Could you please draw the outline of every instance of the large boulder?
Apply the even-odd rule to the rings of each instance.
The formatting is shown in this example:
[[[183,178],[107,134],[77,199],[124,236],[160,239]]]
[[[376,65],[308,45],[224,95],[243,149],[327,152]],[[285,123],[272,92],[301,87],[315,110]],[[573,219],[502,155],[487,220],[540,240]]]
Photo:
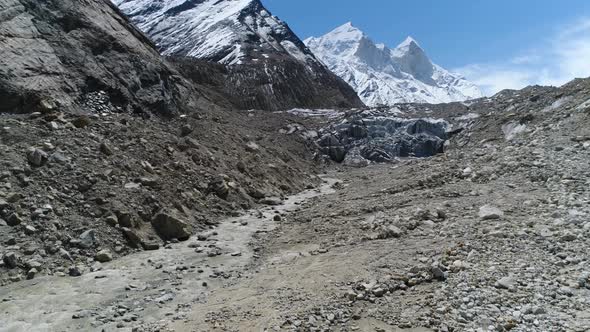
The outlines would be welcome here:
[[[155,230],[162,239],[166,240],[177,239],[183,241],[188,240],[192,233],[191,228],[188,223],[176,217],[170,213],[161,212],[156,215],[152,221],[152,225]]]

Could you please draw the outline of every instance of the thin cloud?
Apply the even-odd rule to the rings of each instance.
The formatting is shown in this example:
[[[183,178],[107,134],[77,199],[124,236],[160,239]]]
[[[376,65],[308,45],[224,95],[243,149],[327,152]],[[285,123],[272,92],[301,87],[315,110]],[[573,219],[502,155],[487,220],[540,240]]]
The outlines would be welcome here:
[[[562,27],[554,37],[542,45],[503,62],[479,64],[472,64],[456,70],[481,87],[485,94],[490,95],[504,89],[518,89],[535,84],[559,86],[575,78],[590,76],[590,25],[590,18],[585,18],[567,26]]]

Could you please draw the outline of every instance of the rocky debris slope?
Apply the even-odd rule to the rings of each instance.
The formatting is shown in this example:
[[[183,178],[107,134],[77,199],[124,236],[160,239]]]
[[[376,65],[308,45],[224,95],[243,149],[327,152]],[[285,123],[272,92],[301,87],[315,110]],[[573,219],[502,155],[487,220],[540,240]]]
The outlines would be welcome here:
[[[287,25],[268,11],[259,0],[219,1],[163,1],[157,2],[141,0],[114,0],[115,4],[143,31],[154,40],[163,55],[172,56],[189,78],[194,79],[203,76],[195,71],[196,63],[189,58],[218,62],[228,67],[221,70],[222,89],[230,96],[237,108],[244,109],[282,110],[297,107],[320,107],[341,108],[360,107],[364,105],[351,87],[324,66],[292,31]]]
[[[459,75],[452,73],[433,63],[416,41],[409,37],[395,48],[391,49],[382,44],[375,44],[364,32],[348,23],[321,37],[306,39],[305,43],[331,70],[353,87],[365,103],[370,106],[391,105],[398,103],[444,103],[467,100],[482,97],[482,93],[477,86]]]
[[[230,329],[245,326],[257,329],[394,331],[398,328],[413,328],[420,331],[588,331],[590,327],[588,311],[590,292],[587,250],[590,246],[589,202],[590,118],[590,79],[574,81],[560,88],[531,87],[520,91],[507,91],[468,105],[401,105],[401,109],[408,114],[428,111],[435,117],[445,115],[458,128],[444,155],[423,159],[405,159],[397,163],[335,172],[344,181],[335,187],[338,193],[306,204],[299,213],[285,218],[279,229],[268,235],[262,257],[247,279],[211,296],[206,304],[197,307],[188,322],[176,322],[173,326],[178,330],[195,325]]]
[[[0,220],[0,283],[32,278],[37,274],[67,274],[75,276],[94,268],[95,262],[104,262],[139,249],[153,250],[163,246],[166,241],[185,240],[198,231],[214,227],[219,219],[270,201],[313,185],[315,181],[305,160],[311,159],[302,139],[295,135],[279,134],[276,129],[287,118],[261,113],[239,114],[216,111],[196,114],[173,120],[144,119],[124,114],[108,113],[81,115],[62,113],[0,116]]]
[[[32,109],[40,111],[50,111],[57,108],[78,109],[89,95],[103,91],[118,110],[142,113],[154,112],[168,115],[172,113],[213,106],[210,99],[215,99],[215,104],[224,104],[223,100],[205,89],[198,88],[181,77],[171,66],[161,59],[153,44],[107,1],[61,1],[7,0],[0,3],[0,84],[1,112],[28,112]]]
[[[294,135],[279,133],[287,116],[254,112],[230,112],[224,107],[231,105],[219,92],[187,81],[155,51],[148,40],[126,20],[109,1],[44,1],[13,0],[0,4],[1,38],[0,94],[5,102],[0,112],[0,284],[44,274],[78,276],[104,262],[138,249],[154,250],[171,241],[185,240],[197,230],[214,226],[218,219],[268,201],[279,201],[283,195],[312,186],[316,178],[310,175],[309,155],[303,140]]]

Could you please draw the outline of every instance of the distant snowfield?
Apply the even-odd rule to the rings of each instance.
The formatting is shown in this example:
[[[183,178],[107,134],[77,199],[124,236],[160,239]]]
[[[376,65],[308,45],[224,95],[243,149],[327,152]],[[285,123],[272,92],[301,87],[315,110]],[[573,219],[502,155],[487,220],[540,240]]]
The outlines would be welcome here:
[[[461,76],[450,72],[433,63],[416,41],[409,37],[393,50],[382,44],[376,44],[366,35],[350,23],[348,23],[319,38],[310,38],[304,41],[314,54],[319,58],[335,73],[352,86],[366,104],[371,106],[384,105],[392,105],[398,103],[445,103],[479,98],[484,96],[478,87]]]

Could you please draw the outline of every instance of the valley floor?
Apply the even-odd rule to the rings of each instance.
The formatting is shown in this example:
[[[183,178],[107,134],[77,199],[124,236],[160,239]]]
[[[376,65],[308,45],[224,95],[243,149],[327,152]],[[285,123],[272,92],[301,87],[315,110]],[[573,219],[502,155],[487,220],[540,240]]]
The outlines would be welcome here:
[[[79,279],[49,277],[7,286],[0,290],[0,320],[6,331],[35,330],[74,331],[78,330],[189,331],[502,331],[586,331],[590,329],[588,255],[590,225],[585,217],[588,198],[584,162],[559,162],[577,158],[588,161],[588,151],[572,145],[554,154],[541,155],[508,153],[514,147],[476,149],[468,156],[458,152],[423,160],[406,160],[394,165],[382,165],[359,169],[332,170],[324,178],[339,180],[324,184],[322,197],[312,190],[294,197],[283,206],[274,207],[223,223],[217,231],[151,254],[140,253],[125,257]],[[527,158],[543,158],[544,170],[568,174],[552,181],[537,181],[535,167],[518,167],[532,161]]]

